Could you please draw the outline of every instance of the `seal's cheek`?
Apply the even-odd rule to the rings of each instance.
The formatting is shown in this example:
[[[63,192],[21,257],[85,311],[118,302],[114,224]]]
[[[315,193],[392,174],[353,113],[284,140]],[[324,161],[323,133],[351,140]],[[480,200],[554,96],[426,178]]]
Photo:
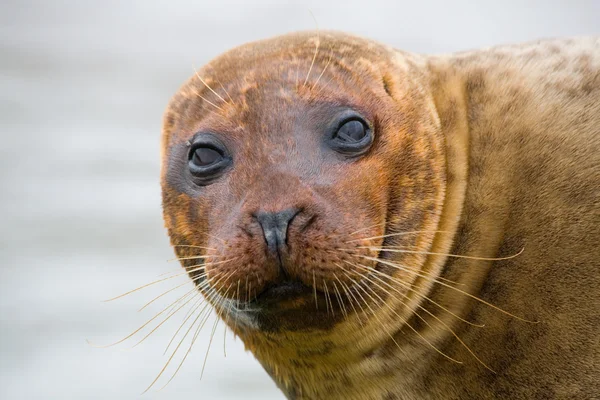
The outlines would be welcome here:
[[[281,273],[277,257],[270,256],[263,239],[263,235],[258,224],[251,221],[245,221],[234,226],[218,230],[209,238],[207,254],[209,258],[205,264],[206,277],[210,285],[222,296],[244,302],[250,301],[261,293],[267,285],[278,280]]]
[[[311,223],[304,226],[298,225],[292,225],[289,232],[291,252],[285,266],[288,275],[300,281],[321,291],[342,291],[360,282],[373,263],[365,257],[375,257],[377,253],[363,247],[358,239],[361,233],[370,231],[372,236],[376,236],[383,226],[369,218],[365,218],[362,210],[354,208],[348,209],[338,207],[335,203],[326,207],[314,210],[303,218],[310,218]],[[369,227],[372,229],[362,230]]]

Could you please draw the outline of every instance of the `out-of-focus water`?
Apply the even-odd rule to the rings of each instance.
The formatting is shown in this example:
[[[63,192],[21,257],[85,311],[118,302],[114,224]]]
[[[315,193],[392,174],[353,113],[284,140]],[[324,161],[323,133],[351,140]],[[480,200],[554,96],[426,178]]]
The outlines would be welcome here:
[[[130,399],[139,397],[169,358],[162,353],[179,323],[166,324],[145,342],[131,350],[132,340],[108,349],[93,348],[85,340],[104,345],[123,337],[170,303],[166,295],[140,314],[136,310],[162,291],[175,286],[176,279],[108,304],[100,301],[151,281],[179,266],[165,261],[173,257],[161,219],[159,182],[159,137],[162,112],[169,98],[194,69],[226,49],[251,40],[314,27],[308,8],[314,13],[322,29],[339,29],[374,38],[399,48],[420,52],[446,52],[544,37],[599,33],[600,5],[596,2],[505,1],[492,6],[467,2],[349,1],[247,1],[60,1],[4,0],[0,5],[0,211],[0,399]],[[177,377],[162,392],[150,391],[143,399],[281,399],[282,395],[242,344],[227,335],[227,358],[223,354],[223,326],[217,328],[202,381],[200,375],[213,324],[209,321]]]

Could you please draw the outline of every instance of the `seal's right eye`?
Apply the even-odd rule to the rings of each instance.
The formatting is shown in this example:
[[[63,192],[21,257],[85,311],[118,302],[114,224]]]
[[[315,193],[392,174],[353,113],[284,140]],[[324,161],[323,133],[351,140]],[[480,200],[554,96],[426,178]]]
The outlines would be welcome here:
[[[194,182],[199,185],[206,185],[211,183],[222,174],[231,163],[231,159],[228,155],[226,148],[222,143],[212,136],[204,136],[192,143],[190,147],[188,159],[188,168],[193,177]]]
[[[373,141],[373,131],[370,125],[356,112],[351,110],[344,113],[339,117],[339,121],[331,133],[328,142],[330,147],[339,153],[343,154],[350,157],[356,157],[365,154],[369,149]]]

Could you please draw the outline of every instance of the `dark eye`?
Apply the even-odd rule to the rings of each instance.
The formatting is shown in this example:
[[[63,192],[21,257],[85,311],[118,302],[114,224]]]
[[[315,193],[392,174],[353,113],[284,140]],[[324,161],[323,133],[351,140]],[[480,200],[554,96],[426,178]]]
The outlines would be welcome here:
[[[343,119],[329,140],[330,146],[337,152],[351,156],[356,156],[364,154],[371,146],[373,139],[372,131],[368,124],[363,119],[356,115],[351,114],[350,118],[347,117]]]
[[[196,166],[205,167],[218,162],[223,159],[223,155],[215,149],[208,147],[199,147],[194,151],[193,155],[192,160]]]
[[[352,120],[345,123],[340,127],[336,134],[338,140],[343,141],[350,143],[354,143],[358,142],[363,139],[366,135],[366,128],[360,121],[356,120]]]
[[[206,185],[211,183],[222,174],[231,163],[231,158],[228,154],[224,145],[212,135],[204,134],[191,141],[188,160],[188,167],[194,182],[199,185]]]

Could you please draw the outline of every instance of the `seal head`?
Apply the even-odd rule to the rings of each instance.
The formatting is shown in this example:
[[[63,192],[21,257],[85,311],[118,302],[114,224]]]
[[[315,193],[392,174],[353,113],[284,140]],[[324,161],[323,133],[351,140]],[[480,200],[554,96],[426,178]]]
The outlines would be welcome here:
[[[438,130],[417,86],[409,76],[391,78],[390,50],[353,37],[309,33],[249,44],[231,51],[210,62],[186,83],[172,101],[165,116],[163,143],[164,152],[162,180],[165,220],[178,255],[196,282],[215,304],[237,313],[244,313],[264,330],[327,329],[354,312],[349,302],[360,295],[376,306],[376,300],[386,295],[377,286],[387,284],[392,275],[404,280],[408,288],[417,275],[378,262],[393,257],[395,264],[420,265],[423,255],[412,253],[385,253],[381,247],[429,249],[438,222],[444,193],[444,162]],[[397,98],[405,98],[412,108],[400,109]],[[382,282],[370,283],[364,278],[372,274]]]

